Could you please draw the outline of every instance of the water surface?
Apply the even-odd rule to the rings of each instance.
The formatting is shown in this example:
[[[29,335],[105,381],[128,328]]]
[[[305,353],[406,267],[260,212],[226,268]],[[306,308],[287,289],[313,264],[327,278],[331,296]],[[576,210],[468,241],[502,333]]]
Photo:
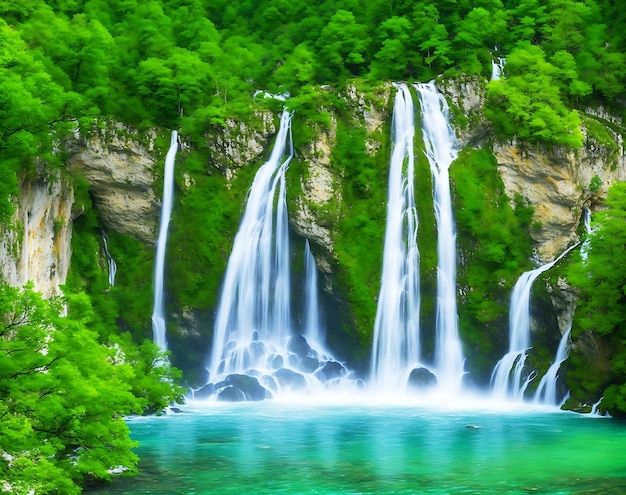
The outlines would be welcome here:
[[[300,404],[266,401],[261,403],[211,403],[184,407],[184,412],[170,416],[128,419],[133,437],[139,441],[140,475],[84,492],[89,494],[160,495],[187,494],[320,494],[559,494],[626,494],[626,424],[612,419],[594,418],[550,409],[521,406],[493,409],[447,407],[442,411],[410,404],[381,405],[364,403],[343,405],[323,404]]]

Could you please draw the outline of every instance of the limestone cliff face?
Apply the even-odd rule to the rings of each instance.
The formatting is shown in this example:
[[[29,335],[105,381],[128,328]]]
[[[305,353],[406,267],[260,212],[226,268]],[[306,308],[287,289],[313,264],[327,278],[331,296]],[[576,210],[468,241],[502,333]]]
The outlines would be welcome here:
[[[602,143],[584,126],[585,143],[582,149],[578,150],[533,145],[517,142],[494,142],[483,112],[487,82],[475,78],[467,80],[459,79],[442,83],[442,91],[461,115],[455,123],[460,145],[478,147],[490,145],[497,160],[499,173],[504,183],[506,193],[512,203],[517,195],[534,208],[533,225],[530,233],[534,242],[538,262],[544,263],[552,260],[577,239],[576,232],[582,220],[583,207],[601,208],[608,189],[613,182],[626,180],[626,163],[622,136],[597,121],[602,120],[615,123],[615,118],[602,111],[589,111],[585,123],[602,126],[606,140]],[[601,182],[599,190],[592,190],[592,178],[597,177]]]
[[[329,274],[331,263],[335,258],[334,245],[334,237],[336,233],[333,228],[341,214],[343,199],[341,191],[341,173],[331,167],[331,157],[337,142],[337,115],[330,109],[330,125],[326,128],[316,124],[313,128],[314,139],[298,150],[300,160],[305,163],[307,171],[300,181],[302,193],[296,200],[296,210],[291,213],[291,224],[297,232],[322,248],[322,253],[316,253],[316,258],[319,268]],[[391,84],[385,84],[372,93],[366,94],[350,84],[340,96],[346,103],[345,117],[349,124],[366,130],[365,148],[368,154],[375,155],[382,145],[382,130],[389,117],[388,104],[393,88]]]
[[[31,280],[34,284],[34,288],[46,297],[59,294],[59,286],[65,283],[71,258],[72,212],[74,200],[73,187],[57,172],[49,172],[40,178],[22,183],[19,197],[16,201],[16,211],[10,225],[3,226],[0,235],[0,276],[12,286],[21,286]]]
[[[156,161],[154,147],[155,131],[141,138],[136,132],[116,123],[86,138],[80,137],[66,144],[71,155],[67,163],[73,173],[83,177],[90,183],[90,193],[106,229],[129,235],[150,244],[155,242],[158,225],[159,203],[153,189]]]
[[[296,200],[297,209],[292,214],[291,221],[296,232],[323,247],[328,254],[333,256],[334,248],[331,231],[332,223],[321,221],[318,213],[330,205],[341,201],[341,194],[338,185],[339,178],[330,170],[330,161],[332,150],[336,140],[336,120],[333,114],[330,129],[316,129],[317,138],[301,150],[301,159],[307,163],[308,174],[300,178],[302,193]],[[327,258],[320,263],[320,267],[327,272],[331,269]]]
[[[537,247],[537,254],[542,261],[548,261],[553,259],[577,238],[576,231],[581,222],[583,206],[600,206],[608,188],[612,183],[626,179],[626,163],[623,157],[623,148],[617,156],[610,153],[600,145],[591,143],[589,137],[583,150],[573,151],[557,149],[525,148],[516,143],[499,143],[493,146],[498,162],[498,168],[505,184],[507,195],[511,198],[520,195],[535,208],[531,233]],[[593,191],[589,188],[595,175],[603,182],[599,191]]]
[[[258,160],[265,151],[268,144],[269,137],[276,132],[274,120],[275,116],[270,111],[256,111],[250,121],[244,122],[233,119],[227,119],[225,126],[216,128],[207,135],[206,145],[211,152],[211,165],[221,171],[226,177],[229,182],[239,169]]]

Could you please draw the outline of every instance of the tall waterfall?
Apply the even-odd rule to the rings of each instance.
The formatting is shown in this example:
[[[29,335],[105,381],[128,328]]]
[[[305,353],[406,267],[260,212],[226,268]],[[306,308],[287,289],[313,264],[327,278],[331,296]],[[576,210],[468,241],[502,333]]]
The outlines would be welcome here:
[[[318,323],[314,323],[318,313],[314,258],[310,256],[308,269],[309,315],[307,326],[302,332],[312,340],[294,331],[291,314],[290,261],[285,173],[293,156],[293,147],[291,135],[291,114],[285,110],[281,115],[280,127],[270,158],[258,171],[249,192],[244,214],[234,241],[224,280],[214,328],[214,337],[209,366],[212,393],[216,393],[219,400],[222,393],[231,400],[234,394],[238,400],[256,400],[283,391],[309,391],[345,376],[347,372],[343,366],[314,349],[312,345],[324,343],[313,341],[323,338]]]
[[[232,373],[240,373],[256,365],[255,353],[249,346],[255,347],[254,342],[281,342],[291,334],[289,251],[287,216],[285,197],[285,173],[293,155],[291,135],[291,113],[284,111],[281,116],[280,127],[270,158],[258,171],[249,192],[245,210],[228,263],[216,318],[210,372],[212,377]],[[273,206],[276,200],[276,212]]]
[[[384,245],[382,276],[375,322],[372,361],[372,377],[375,387],[392,391],[405,385],[412,366],[416,365],[420,358],[419,335],[419,316],[420,304],[419,281],[419,254],[417,244],[417,233],[418,221],[414,193],[414,153],[413,149],[414,127],[414,111],[411,93],[405,84],[397,84],[398,90],[395,98],[392,128],[393,148],[390,162],[386,229]]]
[[[167,349],[165,316],[164,315],[164,276],[165,254],[166,250],[169,224],[173,205],[174,183],[174,168],[175,158],[178,147],[178,136],[177,131],[173,130],[171,134],[171,140],[169,149],[166,156],[164,170],[164,184],[160,224],[157,244],[154,277],[154,299],[152,319],[153,335],[154,342],[163,350]]]
[[[433,81],[429,83],[415,84],[419,97],[421,108],[423,137],[433,179],[433,194],[435,214],[438,231],[437,311],[436,322],[436,372],[439,388],[448,391],[455,391],[460,388],[463,376],[464,359],[458,331],[456,296],[456,236],[451,199],[449,179],[449,166],[457,156],[458,150],[457,140],[448,120],[448,105],[438,91]]]
[[[511,398],[521,400],[528,385],[535,377],[533,373],[523,376],[525,361],[527,356],[526,352],[530,347],[530,297],[532,285],[538,276],[552,267],[578,244],[574,244],[554,260],[535,269],[523,273],[516,283],[512,292],[510,303],[509,326],[509,350],[498,362],[494,368],[491,379],[491,387],[493,396],[499,399]]]
[[[105,254],[107,258],[108,264],[108,280],[110,286],[114,286],[115,282],[115,278],[117,269],[117,266],[112,256],[109,251],[108,246],[108,237],[103,230],[101,234],[102,236]]]
[[[557,394],[557,390],[558,372],[562,363],[567,359],[569,351],[569,338],[571,331],[571,325],[562,336],[556,354],[555,359],[546,373],[542,378],[535,393],[534,402],[538,403],[542,403],[550,405],[559,405],[559,398]]]

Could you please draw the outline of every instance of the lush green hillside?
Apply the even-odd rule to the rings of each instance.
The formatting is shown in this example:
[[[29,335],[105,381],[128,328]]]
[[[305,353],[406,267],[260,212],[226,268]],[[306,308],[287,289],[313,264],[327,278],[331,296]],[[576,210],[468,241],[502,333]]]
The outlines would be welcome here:
[[[336,223],[336,281],[341,293],[343,342],[356,362],[366,362],[380,274],[382,245],[389,129],[383,125],[376,137],[380,145],[375,153],[368,152],[366,130],[346,109],[346,99],[338,96],[352,82],[371,99],[386,80],[426,81],[436,77],[489,79],[493,59],[506,56],[505,77],[488,84],[485,112],[492,130],[488,139],[516,139],[528,145],[556,145],[577,149],[583,145],[579,109],[601,106],[623,116],[626,79],[626,13],[616,0],[510,0],[371,1],[201,0],[0,0],[0,223],[9,222],[19,183],[53,168],[65,173],[65,154],[57,145],[78,127],[83,134],[111,119],[139,129],[179,129],[187,144],[177,169],[178,197],[171,232],[173,247],[168,254],[169,268],[178,275],[169,282],[170,306],[178,327],[190,326],[187,334],[170,342],[178,362],[203,363],[220,281],[254,166],[242,170],[229,182],[212,164],[205,140],[227,126],[228,119],[250,123],[260,109],[279,110],[282,103],[254,98],[256,90],[290,94],[296,153],[291,169],[306,174],[301,153],[303,146],[335,124],[336,138],[329,165],[341,178],[341,203],[319,214]],[[78,205],[85,211],[74,222],[72,269],[66,287],[68,315],[64,317],[60,301],[44,301],[27,287],[23,292],[0,285],[0,391],[2,424],[0,478],[18,487],[34,477],[53,480],[36,493],[75,493],[85,476],[109,477],[108,467],[135,464],[121,414],[158,410],[181,391],[170,382],[179,378],[175,370],[163,366],[154,346],[148,343],[153,247],[111,231],[109,245],[122,269],[115,287],[109,287],[101,260],[101,223],[84,179],[73,177]],[[487,149],[465,149],[451,169],[462,259],[458,283],[465,288],[459,310],[460,328],[468,350],[482,356],[472,371],[484,378],[506,345],[503,337],[508,293],[519,273],[530,267],[531,244],[527,234],[533,212],[521,198],[506,198],[492,152]],[[592,332],[601,339],[603,356],[596,362],[575,348],[569,368],[573,393],[592,398],[606,389],[606,405],[616,413],[626,413],[623,248],[624,201],[617,185],[590,241],[594,257],[574,262],[567,275],[580,289],[581,305],[574,336]],[[435,268],[434,220],[428,181],[422,182],[420,199],[424,313],[433,313]],[[290,179],[290,203],[294,203],[300,180]],[[599,136],[604,128],[596,120],[585,123]],[[123,351],[126,365],[110,366]],[[157,138],[157,149],[165,148],[164,130]],[[416,167],[429,175],[423,156]],[[389,111],[390,100],[377,103]],[[194,309],[190,322],[182,313]],[[183,186],[189,177],[195,187]]]

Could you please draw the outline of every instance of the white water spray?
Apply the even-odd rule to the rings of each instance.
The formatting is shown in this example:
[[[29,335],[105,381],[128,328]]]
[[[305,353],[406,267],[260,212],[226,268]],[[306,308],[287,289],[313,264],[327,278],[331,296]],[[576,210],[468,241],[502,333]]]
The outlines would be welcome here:
[[[113,258],[108,249],[108,237],[103,230],[101,234],[102,236],[105,254],[107,258],[108,264],[108,280],[110,286],[114,286],[115,282],[115,278],[117,269],[117,266]]]
[[[429,83],[416,84],[421,106],[423,137],[433,179],[433,194],[435,214],[438,230],[437,310],[436,323],[436,372],[439,388],[448,392],[454,392],[460,390],[463,374],[464,359],[458,329],[456,295],[456,236],[451,199],[449,179],[449,167],[458,154],[458,142],[448,120],[448,108],[445,98],[439,94],[433,81]]]
[[[410,89],[404,84],[397,84],[398,91],[395,98],[392,128],[393,148],[390,162],[386,227],[381,285],[375,322],[372,361],[372,385],[379,390],[396,390],[404,388],[411,368],[417,365],[420,356],[419,337],[419,313],[420,307],[419,278],[419,254],[417,244],[417,232],[418,222],[414,192],[414,153],[413,149],[414,127],[414,109]]]
[[[541,403],[549,405],[559,405],[560,402],[557,393],[558,372],[562,363],[568,358],[570,344],[569,339],[571,331],[571,325],[562,336],[556,354],[555,359],[546,373],[542,378],[535,393],[534,400],[535,403]]]
[[[505,60],[507,60],[503,57],[499,57],[495,60],[492,60],[492,69],[491,80],[498,80],[501,78],[503,70],[504,70]]]
[[[172,211],[174,190],[174,168],[175,158],[178,147],[178,135],[176,131],[172,131],[170,146],[166,156],[164,170],[164,185],[159,232],[157,243],[154,277],[154,299],[152,319],[153,335],[154,342],[158,345],[161,350],[167,350],[165,315],[164,314],[164,277],[165,255],[167,243],[168,229]]]
[[[523,273],[515,284],[510,301],[509,328],[509,350],[498,362],[494,368],[491,379],[491,387],[493,396],[498,399],[511,398],[517,400],[522,400],[526,389],[528,385],[536,375],[532,373],[524,377],[523,374],[527,351],[530,347],[530,297],[532,285],[538,276],[551,268],[562,258],[578,245],[578,243],[568,248],[556,259],[535,269]]]

